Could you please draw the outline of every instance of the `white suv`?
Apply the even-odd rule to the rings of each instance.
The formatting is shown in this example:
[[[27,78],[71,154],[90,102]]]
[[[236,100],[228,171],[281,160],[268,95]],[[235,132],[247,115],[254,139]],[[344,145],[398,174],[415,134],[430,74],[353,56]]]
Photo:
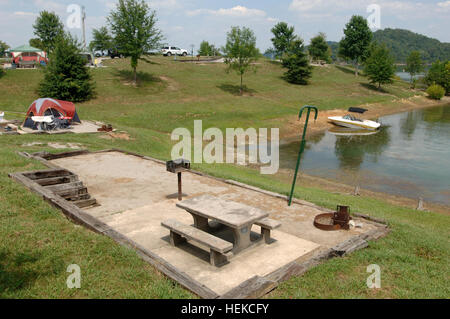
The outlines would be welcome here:
[[[162,49],[162,54],[165,56],[171,56],[177,54],[175,55],[183,56],[187,56],[189,51],[172,46],[168,46],[163,48]]]

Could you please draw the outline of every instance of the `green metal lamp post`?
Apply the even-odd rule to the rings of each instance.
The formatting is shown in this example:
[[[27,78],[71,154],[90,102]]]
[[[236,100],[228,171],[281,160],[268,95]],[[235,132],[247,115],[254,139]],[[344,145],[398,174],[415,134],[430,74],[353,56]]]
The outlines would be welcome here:
[[[304,126],[302,139],[301,143],[298,157],[296,165],[295,173],[294,177],[290,194],[288,206],[291,206],[293,194],[294,192],[297,176],[300,164],[301,158],[301,156],[305,148],[306,142],[306,134],[311,110],[315,110],[315,116],[314,120],[316,120],[318,116],[318,111],[317,107],[311,106],[305,106],[301,108],[299,115],[299,119],[301,119],[304,110],[307,109],[307,114],[306,121]]]

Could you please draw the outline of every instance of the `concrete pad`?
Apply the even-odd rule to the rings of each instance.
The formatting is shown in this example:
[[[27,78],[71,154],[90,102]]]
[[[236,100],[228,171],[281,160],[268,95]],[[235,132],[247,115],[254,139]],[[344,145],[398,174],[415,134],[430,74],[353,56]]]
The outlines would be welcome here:
[[[88,188],[90,193],[102,205],[88,210],[92,215],[97,217],[141,207],[153,203],[163,201],[177,192],[177,175],[166,171],[165,166],[155,162],[117,152],[107,152],[109,153],[90,154],[53,160],[52,163],[68,169],[76,173]],[[217,194],[228,190],[224,185],[215,184],[200,180],[190,173],[183,173],[183,192],[189,195],[206,193]]]
[[[173,247],[168,245],[152,251],[179,269],[186,273],[218,294],[222,295],[247,280],[255,276],[265,276],[311,252],[318,248],[320,245],[314,243],[279,231],[273,231],[273,237],[276,241],[270,245],[262,244],[243,251],[232,258],[230,263],[219,268],[210,265],[208,261],[201,259],[183,246],[179,247]]]
[[[101,206],[86,210],[95,217],[102,217],[127,211],[157,203],[163,203],[172,195],[177,192],[177,175],[166,171],[165,165],[138,157],[118,152],[108,152],[104,153],[95,153],[52,160],[51,162],[77,174],[89,191]],[[186,171],[183,175],[183,193],[187,194],[187,198],[208,194],[224,199],[243,203],[261,209],[270,213],[269,217],[280,221],[282,225],[279,230],[322,245],[329,248],[354,236],[367,232],[376,228],[372,223],[360,220],[364,227],[347,231],[343,230],[330,232],[319,230],[313,226],[314,217],[324,212],[320,209],[295,203],[289,207],[285,200],[252,190],[225,183],[219,180],[194,174]],[[177,201],[173,200],[174,206]],[[158,213],[163,214],[164,210]]]
[[[34,130],[30,128],[23,127],[19,130],[19,134],[39,134],[43,133],[50,134],[56,134],[73,133],[77,134],[88,133],[97,133],[99,128],[102,128],[94,122],[90,121],[83,121],[79,124],[74,124],[70,129],[66,129],[53,131],[49,131],[43,132],[38,130]]]
[[[265,276],[294,261],[309,259],[313,252],[324,250],[376,229],[378,226],[363,219],[356,220],[363,226],[347,231],[343,230],[327,232],[314,228],[313,221],[315,216],[324,212],[317,206],[295,203],[289,208],[286,200],[248,187],[243,187],[210,177],[188,172],[183,172],[183,193],[187,193],[187,199],[205,194],[251,206],[269,213],[269,217],[280,221],[283,225],[272,236],[276,241],[270,245],[263,243],[251,247],[235,255],[227,265],[217,268],[209,264],[209,251],[192,241],[173,248],[169,243],[169,231],[161,226],[161,222],[171,218],[189,225],[193,224],[193,216],[175,205],[179,202],[172,195],[177,192],[177,175],[167,172],[164,164],[139,157],[118,152],[100,152],[52,160],[51,163],[76,173],[87,188],[90,194],[95,197],[101,206],[87,209],[85,211],[158,256],[216,293],[220,295],[234,288],[254,276]],[[233,242],[228,229],[214,231],[215,236]],[[252,226],[252,239],[259,237],[260,227]]]
[[[191,215],[175,206],[176,201],[169,200],[117,214],[109,215],[100,219],[113,228],[164,259],[171,264],[220,295],[230,290],[243,282],[256,275],[263,276],[267,275],[287,264],[294,261],[320,247],[320,245],[280,231],[274,231],[272,236],[275,241],[270,246],[262,243],[243,251],[235,256],[229,264],[219,268],[209,265],[209,251],[193,242],[176,247],[170,246],[168,239],[169,231],[161,226],[161,222],[167,219],[174,219],[189,225],[193,223]],[[260,228],[255,225],[252,230],[256,234],[260,234]]]

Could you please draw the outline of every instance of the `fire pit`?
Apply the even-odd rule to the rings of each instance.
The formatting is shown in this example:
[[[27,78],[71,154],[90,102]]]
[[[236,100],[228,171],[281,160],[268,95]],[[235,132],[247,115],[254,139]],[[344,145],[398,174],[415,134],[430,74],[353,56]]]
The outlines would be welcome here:
[[[349,223],[352,218],[350,216],[350,208],[347,206],[342,206],[338,205],[337,208],[337,212],[333,213],[329,213],[321,214],[317,215],[314,220],[314,226],[322,230],[328,231],[341,230],[339,229],[349,230],[350,228]]]

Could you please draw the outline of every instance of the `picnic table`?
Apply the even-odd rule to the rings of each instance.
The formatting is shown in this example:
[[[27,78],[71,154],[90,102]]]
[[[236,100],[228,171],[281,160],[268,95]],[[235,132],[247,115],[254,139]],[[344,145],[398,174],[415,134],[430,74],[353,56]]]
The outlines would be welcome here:
[[[19,64],[19,68],[35,68],[36,62],[37,61],[20,61]]]
[[[267,218],[270,214],[257,208],[240,203],[225,200],[209,195],[203,195],[192,199],[184,200],[176,205],[188,212],[193,216],[195,227],[206,232],[210,230],[208,219],[228,227],[233,231],[234,239],[233,254],[239,252],[251,246],[252,242],[250,237],[252,225]]]

